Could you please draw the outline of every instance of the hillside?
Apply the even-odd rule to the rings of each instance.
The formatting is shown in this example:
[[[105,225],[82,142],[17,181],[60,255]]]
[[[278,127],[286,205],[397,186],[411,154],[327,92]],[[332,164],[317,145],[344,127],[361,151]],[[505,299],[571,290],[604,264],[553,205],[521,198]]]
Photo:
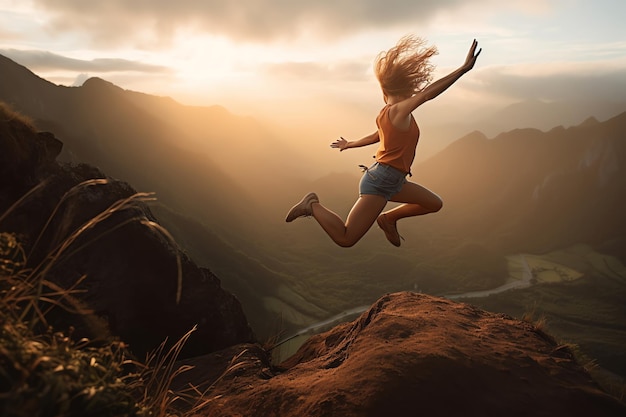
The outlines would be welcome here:
[[[65,144],[65,158],[73,161],[89,163],[107,171],[112,177],[129,179],[138,187],[159,193],[160,198],[174,205],[190,206],[189,194],[193,194],[195,204],[222,221],[228,213],[221,201],[214,201],[200,189],[204,178],[221,178],[211,186],[216,190],[236,189],[231,179],[217,168],[204,154],[200,159],[197,154],[176,145],[174,140],[182,138],[181,132],[164,122],[166,118],[154,116],[129,100],[125,91],[107,82],[97,79],[88,80],[82,87],[71,88],[53,85],[2,57],[0,62],[3,75],[1,83],[2,100],[17,110],[31,117],[39,129],[53,131]],[[171,175],[175,171],[180,181],[172,182]]]
[[[262,338],[293,332],[353,308],[372,303],[384,293],[414,289],[438,296],[497,288],[511,278],[506,258],[520,253],[541,254],[586,244],[598,259],[613,257],[626,263],[625,187],[624,114],[602,122],[588,120],[577,126],[544,131],[522,127],[489,138],[478,131],[461,138],[425,162],[415,165],[412,178],[442,196],[445,208],[435,215],[403,221],[398,225],[405,239],[401,248],[390,247],[379,230],[374,227],[356,247],[339,251],[311,219],[285,225],[284,211],[307,191],[316,191],[324,203],[344,216],[357,197],[359,169],[354,166],[316,178],[309,175],[318,161],[293,151],[288,143],[256,121],[231,114],[221,107],[187,107],[170,99],[123,90],[101,79],[91,79],[83,87],[67,88],[48,83],[12,61],[1,59],[0,98],[16,104],[40,128],[52,130],[65,144],[66,158],[92,160],[109,175],[129,181],[142,190],[157,191],[159,217],[194,260],[219,275],[224,287],[239,297],[255,331]],[[620,344],[623,339],[620,317],[609,315],[605,336],[590,331],[588,347],[593,350],[608,337]],[[600,294],[612,291],[612,281],[601,278],[602,268],[591,268],[582,280]],[[624,353],[602,348],[605,366],[621,371]],[[555,283],[561,298],[579,297],[578,289]],[[605,329],[607,316],[589,318],[586,329]],[[607,309],[615,312],[623,299],[606,297]],[[515,312],[540,308],[545,300],[516,307]],[[596,302],[582,299],[582,308],[591,311]],[[554,311],[554,316],[570,314],[566,311]],[[573,259],[565,266],[577,269]],[[232,153],[234,144],[245,144]],[[431,139],[425,134],[421,146]]]
[[[622,214],[626,209],[626,167],[626,143],[622,140],[626,128],[626,112],[622,114],[602,123],[586,123],[566,129],[558,127],[546,132],[530,129],[517,129],[489,139],[478,133],[471,134],[459,140],[430,160],[416,167],[420,177],[445,197],[446,211],[437,220],[461,231],[473,240],[511,252],[520,251],[543,252],[583,242],[605,250],[626,261],[626,220]]]
[[[181,413],[208,416],[243,415],[328,416],[415,415],[416,410],[432,415],[513,415],[580,416],[596,413],[609,417],[624,415],[625,405],[605,392],[576,359],[569,347],[550,337],[540,326],[442,298],[407,291],[383,296],[356,320],[311,338],[292,358],[277,366],[269,361],[267,352],[255,339],[237,298],[221,288],[220,281],[211,271],[197,266],[160,225],[146,204],[150,197],[86,164],[57,164],[62,143],[50,133],[36,131],[23,117],[2,107],[0,129],[0,231],[20,240],[19,251],[1,251],[2,311],[7,311],[6,299],[16,287],[9,283],[36,278],[43,291],[32,305],[47,305],[58,296],[51,309],[37,307],[37,316],[46,326],[20,325],[48,334],[59,329],[52,340],[74,349],[118,338],[138,357],[148,354],[166,339],[171,344],[192,328],[196,329],[181,350],[178,364],[167,364],[173,377],[156,384],[167,387],[168,399]],[[37,415],[39,402],[28,401],[26,409],[19,393],[25,382],[12,374],[26,375],[8,346],[3,346],[0,357],[3,397],[0,406],[3,416]],[[52,411],[61,404],[72,404],[70,415],[84,415],[81,407],[50,379],[40,380],[34,371],[58,360],[48,355],[29,363],[28,386],[41,386]],[[96,397],[100,392],[101,379],[86,384],[76,396]],[[68,373],[82,379],[76,364],[52,370],[55,375]],[[185,401],[191,389],[200,404],[192,411]],[[85,367],[108,370],[91,356]],[[38,341],[29,344],[31,354],[43,345],[41,334]],[[10,312],[16,318],[21,307],[19,300]],[[3,314],[3,335],[8,332]],[[22,268],[16,272],[5,265]]]
[[[57,164],[56,159],[63,144],[50,133],[37,132],[18,114],[0,105],[0,230],[14,237],[20,244],[20,251],[1,250],[3,258],[15,252],[21,255],[19,276],[32,286],[36,277],[48,293],[41,294],[42,304],[60,289],[70,290],[69,307],[55,309],[47,318],[50,325],[63,332],[72,330],[74,337],[101,340],[116,337],[125,341],[137,357],[143,357],[167,339],[176,340],[196,326],[196,330],[185,346],[185,356],[193,356],[221,349],[236,343],[254,341],[255,337],[237,298],[222,288],[219,278],[210,271],[195,264],[164,231],[146,204],[151,196],[145,193],[138,193],[127,183],[108,177],[98,169],[85,164]],[[8,269],[1,268],[3,287]],[[3,295],[9,289],[2,287]]]
[[[11,292],[32,280],[34,271],[43,291],[34,304],[54,306],[24,317],[38,317],[46,326],[19,325],[43,332],[25,345],[3,345],[0,354],[0,380],[3,391],[0,412],[8,417],[56,413],[62,409],[67,416],[107,415],[121,409],[126,416],[154,415],[151,410],[193,416],[253,415],[258,416],[324,416],[415,415],[416,408],[430,415],[524,415],[575,416],[598,412],[607,417],[623,415],[626,406],[602,390],[575,358],[568,347],[559,344],[538,326],[441,298],[409,292],[384,295],[356,320],[311,338],[292,358],[278,365],[268,360],[268,352],[255,341],[237,300],[220,288],[219,279],[206,269],[198,268],[163,231],[142,199],[129,185],[112,179],[90,165],[58,164],[55,160],[63,144],[49,133],[37,133],[22,116],[0,108],[0,228],[3,236],[20,236],[20,251],[0,251],[1,311],[18,318],[22,303],[11,300]],[[131,349],[135,357],[145,356],[163,360],[167,371],[163,375],[158,362],[153,371],[119,351],[112,365],[118,373],[133,364],[143,373],[122,376],[127,382],[132,376],[147,387],[145,392],[135,392],[137,385],[124,386],[105,365],[106,341],[119,339],[112,349]],[[160,358],[157,347],[162,340],[171,343],[193,326],[195,330],[174,355]],[[164,390],[163,402],[148,410],[137,407]],[[10,325],[3,313],[2,325],[4,341]],[[45,335],[52,338],[51,349],[43,351]],[[35,386],[45,395],[31,395]],[[178,261],[181,269],[177,280],[175,269]],[[72,381],[81,381],[78,393]],[[63,362],[71,351],[71,363]]]
[[[255,183],[248,185],[241,179],[253,177],[274,189],[280,188],[270,180],[278,170],[261,175],[259,168],[264,166],[265,152],[271,151],[271,137],[259,124],[249,119],[235,116],[218,107],[203,108],[184,106],[169,99],[125,90],[98,78],[87,80],[81,88],[57,86],[38,77],[27,69],[0,55],[0,99],[30,118],[38,129],[52,131],[64,143],[61,160],[94,165],[114,178],[122,178],[142,190],[155,192],[163,210],[165,225],[173,230],[202,231],[208,236],[220,235],[218,239],[209,237],[210,242],[176,236],[197,246],[184,248],[195,254],[197,262],[224,273],[224,287],[236,290],[253,318],[259,317],[259,288],[267,288],[277,275],[255,260],[232,248],[253,245],[267,214],[262,205],[246,203],[259,200],[253,193],[264,193]],[[253,324],[264,336],[275,330],[263,315]],[[194,225],[188,228],[182,218],[193,219]],[[239,272],[232,273],[231,265],[239,265]],[[289,170],[288,161],[279,169]],[[246,162],[255,159],[256,165]]]

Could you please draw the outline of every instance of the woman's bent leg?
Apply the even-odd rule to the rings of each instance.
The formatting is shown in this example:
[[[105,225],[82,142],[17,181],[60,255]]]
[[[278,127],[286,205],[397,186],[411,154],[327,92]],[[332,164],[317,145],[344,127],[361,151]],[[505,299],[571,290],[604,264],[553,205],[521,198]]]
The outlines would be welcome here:
[[[352,246],[360,240],[372,225],[385,206],[387,202],[384,197],[376,195],[361,195],[352,208],[345,223],[339,216],[319,203],[312,203],[312,210],[313,216],[334,242],[343,247],[348,247]]]
[[[397,194],[392,197],[391,201],[405,203],[390,210],[384,213],[386,220],[394,224],[399,220],[403,218],[422,215],[439,211],[443,205],[441,198],[431,191],[424,187],[415,183],[407,182]]]
[[[424,187],[414,183],[407,182],[397,194],[392,197],[391,201],[405,203],[381,214],[377,219],[378,224],[385,234],[386,238],[395,246],[400,246],[401,242],[401,237],[397,229],[397,221],[403,218],[422,215],[439,211],[442,207],[443,203],[440,197]]]

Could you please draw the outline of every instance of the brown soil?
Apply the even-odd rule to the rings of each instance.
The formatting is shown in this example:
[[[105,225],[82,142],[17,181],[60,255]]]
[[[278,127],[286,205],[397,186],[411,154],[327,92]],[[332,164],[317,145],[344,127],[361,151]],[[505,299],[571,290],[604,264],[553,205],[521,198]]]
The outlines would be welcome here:
[[[228,361],[241,352],[233,367],[215,385],[209,396],[213,399],[202,415],[211,416],[470,416],[625,416],[626,407],[600,389],[581,366],[576,363],[570,351],[531,324],[504,315],[489,313],[468,305],[426,295],[404,292],[384,296],[357,320],[336,327],[307,341],[295,355],[274,369],[270,366],[263,351],[256,345],[241,345],[216,354],[191,361],[197,368],[181,376],[179,383],[191,382],[204,387],[226,369]]]

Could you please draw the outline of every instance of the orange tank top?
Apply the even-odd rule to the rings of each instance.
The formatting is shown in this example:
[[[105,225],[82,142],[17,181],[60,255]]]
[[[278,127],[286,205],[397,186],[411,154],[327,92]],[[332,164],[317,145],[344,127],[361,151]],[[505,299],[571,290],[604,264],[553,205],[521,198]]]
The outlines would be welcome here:
[[[380,143],[375,156],[377,162],[389,165],[406,173],[410,173],[412,165],[415,155],[420,133],[418,125],[412,115],[409,129],[405,131],[399,129],[393,125],[389,116],[389,104],[380,111],[376,121],[378,128]]]

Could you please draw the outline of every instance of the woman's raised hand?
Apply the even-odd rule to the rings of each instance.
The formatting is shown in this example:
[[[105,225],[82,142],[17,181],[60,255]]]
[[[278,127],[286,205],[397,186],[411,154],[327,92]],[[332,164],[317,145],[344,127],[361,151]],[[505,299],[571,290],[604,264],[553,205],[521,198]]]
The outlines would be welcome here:
[[[341,151],[342,151],[347,148],[348,141],[346,140],[342,137],[339,137],[341,138],[337,140],[330,145],[332,149],[333,148],[337,148]]]
[[[473,67],[476,61],[482,50],[482,48],[480,48],[477,53],[476,50],[478,46],[478,42],[474,39],[462,68],[463,68],[465,72],[470,71]]]

